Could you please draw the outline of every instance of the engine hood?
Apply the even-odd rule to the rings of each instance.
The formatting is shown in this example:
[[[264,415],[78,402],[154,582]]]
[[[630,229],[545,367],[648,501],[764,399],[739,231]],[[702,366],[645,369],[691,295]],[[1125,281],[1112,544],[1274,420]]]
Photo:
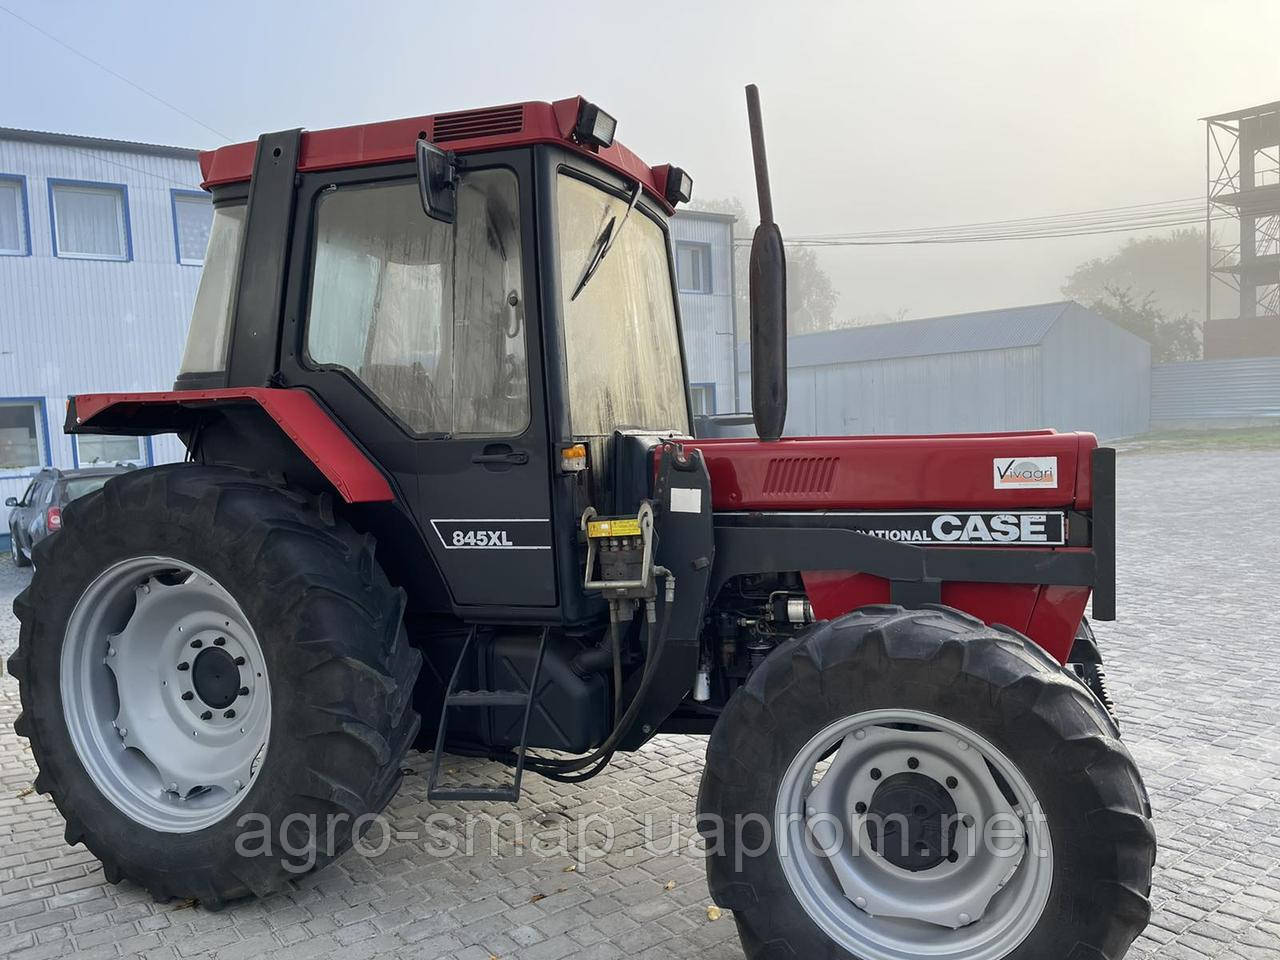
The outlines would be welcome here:
[[[1098,439],[1091,433],[1062,433],[1046,431],[965,435],[785,438],[771,443],[742,437],[687,441],[684,446],[700,449],[710,471],[713,507],[718,511],[902,510],[929,507],[949,509],[985,509],[1051,507],[1085,509],[1091,508],[1090,461]]]

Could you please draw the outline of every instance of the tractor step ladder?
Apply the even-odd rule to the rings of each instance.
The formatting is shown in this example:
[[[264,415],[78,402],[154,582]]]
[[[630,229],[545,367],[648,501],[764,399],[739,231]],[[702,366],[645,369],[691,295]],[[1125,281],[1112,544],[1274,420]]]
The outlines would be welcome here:
[[[509,690],[456,690],[468,654],[475,639],[478,627],[473,625],[470,629],[447,688],[440,716],[431,773],[428,783],[428,799],[432,801],[484,801],[515,802],[519,800],[528,741],[529,724],[550,629],[544,627],[540,634],[538,654],[527,691]],[[451,708],[488,708],[492,707],[524,707],[513,781],[508,785],[463,784],[452,787],[439,786],[448,715]]]

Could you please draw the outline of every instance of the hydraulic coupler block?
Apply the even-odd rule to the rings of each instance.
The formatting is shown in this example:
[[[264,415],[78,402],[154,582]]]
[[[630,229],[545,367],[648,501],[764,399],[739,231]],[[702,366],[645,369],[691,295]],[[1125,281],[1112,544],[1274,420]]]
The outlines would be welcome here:
[[[656,596],[656,581],[653,563],[654,517],[652,505],[646,500],[636,516],[603,518],[597,517],[593,508],[587,508],[581,519],[581,525],[586,534],[588,549],[584,585],[587,591],[599,591],[609,600],[648,600]]]

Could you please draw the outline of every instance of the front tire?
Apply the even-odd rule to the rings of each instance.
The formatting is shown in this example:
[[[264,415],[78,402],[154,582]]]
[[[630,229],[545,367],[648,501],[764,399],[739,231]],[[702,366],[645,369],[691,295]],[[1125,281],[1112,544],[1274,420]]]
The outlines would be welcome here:
[[[419,727],[410,696],[422,657],[409,644],[401,622],[403,593],[391,587],[373,559],[373,546],[312,497],[240,470],[184,464],[130,472],[65,508],[63,530],[37,545],[38,564],[31,584],[13,603],[22,628],[10,671],[19,681],[23,711],[14,728],[30,741],[39,769],[35,789],[50,795],[65,819],[68,843],[83,842],[102,862],[108,880],[132,879],[158,898],[191,897],[213,907],[248,894],[266,895],[345,850],[399,788],[403,758]]]
[[[1147,923],[1155,842],[1147,799],[1136,768],[1100,703],[1033,642],[1008,628],[990,627],[953,609],[873,607],[821,624],[778,648],[727,705],[710,739],[699,803],[700,826],[708,843],[708,879],[715,903],[733,910],[748,958],[803,957],[899,960],[926,955],[937,960],[1044,960],[1074,958],[1119,960]],[[964,850],[962,839],[973,824],[1000,810],[1011,810],[1024,827],[1003,852],[1009,871],[991,863],[992,847]],[[903,802],[899,851],[888,843],[889,827]],[[928,833],[933,816],[956,827]],[[876,813],[883,833],[869,833]]]

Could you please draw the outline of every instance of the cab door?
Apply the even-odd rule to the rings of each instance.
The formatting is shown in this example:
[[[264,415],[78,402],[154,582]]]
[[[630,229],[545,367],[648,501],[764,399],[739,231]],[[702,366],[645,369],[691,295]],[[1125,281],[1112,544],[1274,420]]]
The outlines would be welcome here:
[[[550,503],[550,473],[536,291],[528,153],[468,158],[458,182],[456,224],[443,224],[423,214],[413,165],[305,175],[301,180],[294,251],[305,249],[306,270],[295,269],[287,316],[298,318],[296,340],[286,336],[279,365],[288,382],[311,388],[394,480],[398,494],[413,515],[457,606],[479,608],[551,608],[557,605]]]

